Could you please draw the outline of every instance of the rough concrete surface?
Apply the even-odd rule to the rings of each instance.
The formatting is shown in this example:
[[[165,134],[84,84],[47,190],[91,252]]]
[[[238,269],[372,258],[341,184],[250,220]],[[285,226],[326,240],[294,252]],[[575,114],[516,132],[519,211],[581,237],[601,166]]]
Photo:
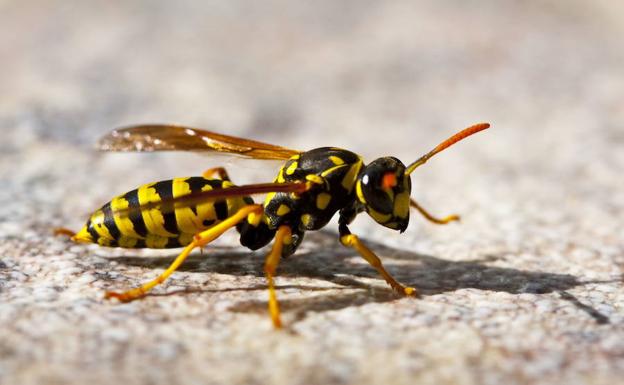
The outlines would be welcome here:
[[[624,383],[624,181],[624,8],[616,1],[395,1],[246,2],[242,1],[51,1],[0,1],[0,384],[9,384],[611,384]],[[324,231],[308,235],[298,254],[282,262],[277,281],[286,329],[273,331],[266,310],[267,292],[261,268],[266,249],[251,253],[239,246],[232,232],[189,260],[172,278],[143,300],[122,304],[102,299],[104,290],[130,288],[154,277],[174,259],[176,251],[134,251],[73,244],[50,233],[54,226],[80,227],[92,211],[113,196],[150,181],[195,174],[224,163],[237,183],[270,181],[279,165],[188,154],[101,154],[92,149],[97,138],[116,126],[146,122],[178,122],[303,149],[332,144],[358,151],[367,159],[393,154],[408,163],[460,128],[479,121],[491,121],[494,127],[439,155],[413,175],[413,196],[436,214],[461,213],[462,223],[436,227],[414,213],[408,230],[400,235],[361,215],[353,228],[381,257],[398,280],[420,288],[422,299],[398,298],[360,257],[338,245],[335,222]]]

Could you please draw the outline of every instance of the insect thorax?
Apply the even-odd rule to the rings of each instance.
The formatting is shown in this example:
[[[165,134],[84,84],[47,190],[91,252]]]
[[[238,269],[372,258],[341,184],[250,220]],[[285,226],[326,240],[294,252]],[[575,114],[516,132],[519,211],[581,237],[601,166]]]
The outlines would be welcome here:
[[[333,147],[322,147],[292,157],[281,168],[275,182],[282,183],[286,182],[307,181],[312,182],[312,189],[298,196],[290,193],[273,193],[268,195],[265,201],[265,217],[270,228],[275,228],[283,224],[288,224],[292,228],[300,231],[317,230],[326,225],[336,212],[353,201],[355,182],[363,164],[362,158],[353,152]]]

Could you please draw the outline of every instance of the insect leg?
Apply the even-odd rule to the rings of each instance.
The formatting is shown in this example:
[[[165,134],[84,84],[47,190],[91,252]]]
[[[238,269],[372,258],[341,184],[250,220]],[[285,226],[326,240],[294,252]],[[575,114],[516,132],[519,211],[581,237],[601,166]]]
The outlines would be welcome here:
[[[163,282],[179,267],[196,247],[202,247],[214,240],[251,214],[261,215],[263,210],[262,205],[247,205],[240,209],[233,215],[212,227],[194,236],[193,241],[188,245],[184,249],[167,269],[155,279],[142,285],[142,286],[121,293],[113,292],[106,292],[105,299],[116,298],[123,302],[128,302],[142,297],[154,287]]]
[[[410,206],[418,211],[428,220],[434,223],[439,224],[447,224],[453,221],[459,221],[460,217],[457,215],[450,215],[443,218],[439,218],[435,217],[428,212],[415,201],[416,200],[410,199]]]
[[[53,234],[56,236],[62,235],[67,236],[71,238],[73,238],[76,234],[75,232],[69,229],[61,227],[59,227],[53,229]]]
[[[375,268],[391,287],[397,292],[401,294],[410,296],[413,295],[417,295],[416,289],[412,287],[408,287],[404,286],[397,281],[387,272],[378,256],[362,243],[356,235],[352,234],[346,225],[341,224],[339,228],[340,234],[340,241],[343,245],[354,249],[374,268]]]
[[[276,270],[281,258],[283,246],[292,243],[292,234],[291,229],[287,226],[283,225],[278,228],[275,236],[275,240],[270,253],[267,256],[265,260],[264,270],[266,275],[269,292],[269,301],[268,306],[271,318],[275,328],[281,328],[280,312],[274,285],[274,278]]]
[[[215,174],[217,175],[219,179],[226,181],[230,181],[229,175],[225,169],[226,168],[220,167],[214,167],[216,168],[211,168],[203,172],[202,175],[204,178],[208,179],[212,178]]]

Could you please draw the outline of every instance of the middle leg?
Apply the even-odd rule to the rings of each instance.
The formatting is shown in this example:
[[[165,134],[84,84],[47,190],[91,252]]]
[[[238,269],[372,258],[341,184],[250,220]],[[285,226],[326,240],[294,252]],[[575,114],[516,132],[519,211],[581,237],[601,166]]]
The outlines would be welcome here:
[[[281,225],[276,232],[274,243],[270,253],[266,256],[264,269],[267,281],[269,292],[269,301],[268,306],[271,318],[275,328],[281,328],[280,310],[275,291],[274,278],[276,270],[282,256],[283,246],[291,244],[293,242],[291,229],[285,225]]]

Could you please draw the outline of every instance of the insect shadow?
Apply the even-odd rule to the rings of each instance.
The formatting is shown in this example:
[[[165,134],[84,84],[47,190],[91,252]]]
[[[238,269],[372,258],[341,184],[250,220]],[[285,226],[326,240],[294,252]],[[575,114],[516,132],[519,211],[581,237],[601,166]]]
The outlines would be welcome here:
[[[480,260],[462,261],[451,261],[402,249],[391,247],[378,242],[364,240],[381,257],[387,270],[400,282],[417,288],[420,294],[425,296],[467,288],[516,294],[525,293],[542,294],[556,292],[562,298],[588,314],[599,324],[609,323],[609,319],[591,306],[584,304],[566,290],[597,281],[586,281],[572,275],[529,271],[489,266],[486,263],[500,259],[493,255]],[[383,283],[379,285],[361,281],[357,278],[380,279],[379,275],[352,250],[340,245],[337,235],[327,231],[320,231],[307,235],[305,243],[314,245],[311,250],[297,254],[282,261],[279,268],[279,277],[304,277],[332,282],[333,286],[291,285],[278,285],[277,289],[298,289],[306,292],[331,290],[332,294],[311,296],[295,299],[279,299],[283,311],[294,313],[295,320],[304,319],[309,312],[321,312],[362,305],[374,302],[390,302],[401,298]],[[188,258],[178,271],[209,272],[233,275],[263,277],[264,252],[242,252],[227,248],[212,249],[209,245],[203,255],[195,254]],[[148,268],[166,268],[175,257],[157,257],[127,256],[113,258],[117,263]],[[159,294],[153,293],[149,296],[164,296],[188,293],[265,290],[267,286],[263,285],[213,289],[188,289]],[[229,309],[241,312],[266,312],[266,301],[251,300],[240,302]]]

